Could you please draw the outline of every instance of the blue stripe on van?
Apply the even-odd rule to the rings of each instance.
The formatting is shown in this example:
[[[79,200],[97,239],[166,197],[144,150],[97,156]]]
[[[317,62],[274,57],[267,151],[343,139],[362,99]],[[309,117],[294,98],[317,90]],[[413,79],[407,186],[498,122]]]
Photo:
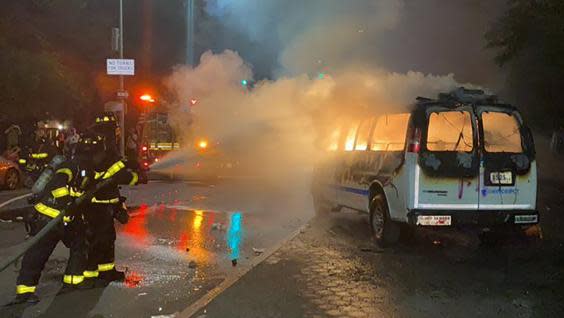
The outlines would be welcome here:
[[[360,189],[356,188],[348,187],[337,185],[333,185],[333,189],[334,188],[341,191],[348,192],[364,196],[368,196],[369,194],[369,190]]]

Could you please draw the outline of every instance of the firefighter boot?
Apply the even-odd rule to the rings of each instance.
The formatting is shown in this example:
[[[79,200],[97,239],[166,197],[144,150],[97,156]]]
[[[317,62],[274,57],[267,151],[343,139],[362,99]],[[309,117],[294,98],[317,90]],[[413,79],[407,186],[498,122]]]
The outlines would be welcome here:
[[[121,271],[119,271],[114,268],[114,269],[108,271],[104,271],[100,272],[99,277],[101,279],[107,282],[108,283],[115,281],[122,282],[125,280],[125,272]]]
[[[95,288],[96,284],[94,280],[90,279],[84,279],[78,283],[73,281],[73,282],[64,281],[62,289],[59,292],[59,294],[63,294],[78,290],[82,290]]]
[[[35,304],[40,302],[40,300],[36,294],[34,293],[26,293],[24,294],[17,294],[14,300],[10,303],[7,305],[31,304]]]

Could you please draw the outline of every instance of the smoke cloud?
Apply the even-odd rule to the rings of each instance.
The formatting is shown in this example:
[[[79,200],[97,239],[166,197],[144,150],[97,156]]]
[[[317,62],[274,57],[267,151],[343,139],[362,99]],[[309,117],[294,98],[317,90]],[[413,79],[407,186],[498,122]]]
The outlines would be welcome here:
[[[252,89],[244,88],[240,81],[253,79],[253,65],[243,60],[237,52],[229,50],[216,54],[206,51],[197,67],[178,66],[165,82],[175,98],[171,105],[171,122],[184,141],[188,165],[200,167],[203,162],[209,163],[211,158],[231,168],[279,177],[311,167],[323,152],[328,136],[339,122],[348,122],[388,112],[407,111],[417,96],[433,97],[440,92],[448,91],[460,85],[455,79],[454,73],[459,67],[439,75],[426,74],[392,61],[387,43],[397,47],[401,39],[390,38],[408,13],[405,8],[413,9],[414,3],[400,0],[358,0],[354,1],[316,0],[303,1],[299,0],[274,1],[256,0],[207,0],[207,11],[225,24],[226,28],[232,28],[248,35],[253,41],[278,52],[277,76],[272,80],[259,80]],[[428,55],[430,51],[414,49],[403,56],[414,56],[413,61],[421,60],[417,56],[421,51]],[[197,150],[199,140],[209,141],[210,146],[206,151]],[[443,50],[434,60],[452,56],[452,52]],[[404,43],[416,39],[405,38]]]

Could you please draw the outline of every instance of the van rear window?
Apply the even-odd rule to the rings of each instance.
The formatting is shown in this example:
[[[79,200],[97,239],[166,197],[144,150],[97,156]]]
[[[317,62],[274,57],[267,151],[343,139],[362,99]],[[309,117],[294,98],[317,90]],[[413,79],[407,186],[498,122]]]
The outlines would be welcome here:
[[[472,117],[470,113],[466,111],[449,111],[445,112],[436,112],[431,114],[429,118],[428,134],[426,143],[428,151],[453,152],[471,152],[473,149],[473,134]]]
[[[370,150],[375,151],[404,151],[408,125],[410,118],[410,113],[405,114],[396,114],[384,115],[378,118],[375,125],[371,141]]]
[[[513,115],[500,112],[485,112],[481,114],[484,131],[484,146],[486,151],[492,153],[523,153],[521,134],[517,120]]]

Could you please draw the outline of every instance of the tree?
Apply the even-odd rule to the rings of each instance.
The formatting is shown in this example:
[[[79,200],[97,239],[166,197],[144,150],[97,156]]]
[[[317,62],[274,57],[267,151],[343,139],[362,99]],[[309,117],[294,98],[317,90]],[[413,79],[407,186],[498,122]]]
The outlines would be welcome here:
[[[492,27],[486,35],[487,47],[496,50],[497,54],[495,59],[499,66],[509,69],[508,88],[518,103],[524,105],[524,111],[538,126],[548,128],[547,120],[555,120],[554,124],[560,125],[564,124],[564,98],[561,91],[564,86],[564,0],[509,0],[507,11]]]

